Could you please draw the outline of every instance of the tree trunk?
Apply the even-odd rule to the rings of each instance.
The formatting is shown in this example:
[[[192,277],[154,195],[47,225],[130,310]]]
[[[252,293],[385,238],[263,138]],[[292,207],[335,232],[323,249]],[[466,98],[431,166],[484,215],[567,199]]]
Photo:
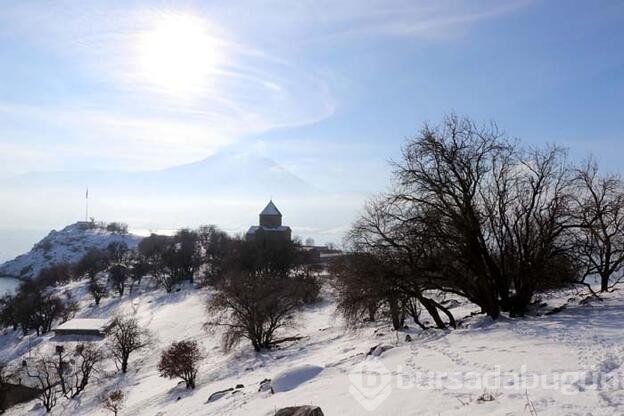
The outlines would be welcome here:
[[[396,298],[392,297],[394,298],[389,299],[390,314],[394,330],[398,330],[402,328],[403,326],[403,322],[401,318],[401,313]]]
[[[609,288],[609,275],[607,274],[602,274],[601,277],[601,292],[607,292]]]
[[[375,322],[376,314],[376,309],[375,305],[371,304],[368,307],[368,317],[370,322]]]
[[[450,311],[445,307],[439,303],[432,299],[429,300],[440,310],[446,315],[449,320],[449,324],[452,328],[456,328],[457,326],[456,321],[454,317]]]
[[[431,299],[424,297],[418,299],[433,319],[438,329],[445,329],[447,326],[441,318],[435,305],[435,302]]]

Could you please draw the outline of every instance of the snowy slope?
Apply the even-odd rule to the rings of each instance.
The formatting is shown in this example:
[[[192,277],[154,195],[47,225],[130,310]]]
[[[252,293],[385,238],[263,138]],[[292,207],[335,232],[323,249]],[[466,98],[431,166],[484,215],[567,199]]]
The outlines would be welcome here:
[[[66,263],[76,263],[91,248],[105,249],[111,242],[123,242],[133,249],[139,243],[140,237],[130,234],[120,234],[112,233],[101,227],[92,227],[89,223],[79,222],[67,226],[59,231],[53,230],[33,247],[30,251],[0,265],[0,276],[9,276],[23,279],[36,276],[40,270],[55,264]]]
[[[463,320],[460,328],[453,331],[429,330],[424,332],[413,329],[397,334],[384,324],[373,324],[357,332],[347,331],[335,313],[335,305],[330,293],[324,293],[325,301],[306,309],[297,327],[287,331],[291,335],[299,334],[307,337],[275,351],[255,354],[247,343],[228,354],[221,353],[217,339],[203,330],[202,325],[206,320],[204,303],[211,290],[186,288],[169,296],[156,288],[144,287],[124,299],[107,299],[98,307],[91,306],[88,298],[83,297],[80,317],[107,317],[118,312],[134,315],[158,337],[153,347],[131,357],[130,372],[124,376],[116,373],[114,365],[109,362],[104,373],[84,393],[80,400],[61,400],[52,415],[107,415],[98,405],[97,397],[104,392],[121,386],[128,394],[127,406],[121,415],[253,415],[268,416],[284,406],[311,404],[320,406],[327,415],[429,415],[434,416],[531,415],[530,402],[539,416],[590,415],[624,415],[624,385],[610,386],[591,381],[590,371],[600,371],[604,381],[623,377],[624,333],[621,329],[624,312],[624,293],[608,294],[602,303],[583,304],[572,290],[548,297],[544,312],[563,304],[568,304],[561,313],[514,320],[502,318],[494,323],[481,315],[469,316],[474,309],[469,306],[461,306],[454,311]],[[159,377],[156,369],[159,353],[170,341],[192,338],[199,341],[205,354],[196,391],[188,392],[175,381]],[[383,364],[389,371],[390,395],[372,412],[366,411],[350,392],[351,382],[349,375],[363,364]],[[566,376],[560,389],[551,385],[525,386],[508,378],[498,387],[491,389],[474,383],[461,386],[450,385],[450,376],[458,371],[465,377],[503,372],[521,373],[524,365],[527,372],[551,379],[562,374],[585,374],[582,379]],[[0,358],[18,363],[27,356],[28,340],[10,332],[0,337]],[[44,415],[44,410],[32,401],[9,410],[9,415]],[[55,338],[47,336],[42,339],[32,338],[33,352],[53,348]],[[85,293],[84,282],[76,282],[62,289],[77,298]],[[273,379],[278,393],[258,392],[260,382],[266,378]],[[245,386],[208,403],[211,394],[238,385]],[[378,343],[392,348],[374,358],[366,355]],[[437,386],[428,379],[418,378],[432,372],[446,385]],[[485,390],[493,396],[491,401],[478,400]],[[405,342],[406,332],[412,336],[412,342]],[[410,388],[405,379],[416,381]]]

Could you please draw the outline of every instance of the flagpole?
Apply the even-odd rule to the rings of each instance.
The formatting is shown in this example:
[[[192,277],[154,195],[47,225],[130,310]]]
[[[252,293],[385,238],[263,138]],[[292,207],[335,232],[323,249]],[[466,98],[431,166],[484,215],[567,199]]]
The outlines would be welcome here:
[[[85,196],[86,202],[85,220],[85,222],[88,222],[88,187],[87,187]]]

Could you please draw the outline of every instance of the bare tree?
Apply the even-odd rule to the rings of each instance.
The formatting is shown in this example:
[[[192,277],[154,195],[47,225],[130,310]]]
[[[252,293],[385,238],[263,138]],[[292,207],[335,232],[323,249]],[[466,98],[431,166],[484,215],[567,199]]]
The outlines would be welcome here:
[[[338,260],[332,265],[331,272],[334,278],[333,283],[336,290],[338,301],[337,309],[342,313],[348,326],[355,326],[362,318],[366,318],[370,321],[375,321],[379,311],[386,311],[390,317],[394,329],[401,329],[404,325],[406,309],[402,307],[406,297],[401,293],[400,286],[392,277],[400,277],[391,273],[384,267],[380,258],[368,253],[352,253]]]
[[[115,264],[109,268],[109,277],[113,288],[119,295],[119,297],[123,297],[128,279],[129,275],[129,271],[127,267],[121,264]]]
[[[439,225],[434,221],[437,217],[429,215],[420,208],[407,205],[394,196],[379,198],[368,203],[363,216],[357,221],[347,236],[346,242],[354,255],[347,258],[347,274],[342,276],[353,282],[365,283],[369,287],[368,291],[386,308],[396,330],[401,327],[406,313],[414,311],[417,304],[425,308],[438,328],[446,328],[447,324],[440,314],[447,316],[448,325],[455,327],[456,323],[451,311],[426,294],[429,290],[439,288],[439,280],[442,275],[439,265],[448,263],[432,236],[431,229],[439,232]],[[415,319],[415,323],[420,324],[417,315],[411,314]]]
[[[60,381],[58,377],[58,372],[56,368],[56,361],[54,358],[47,356],[40,356],[37,359],[33,367],[27,367],[26,371],[28,376],[36,382],[39,393],[38,399],[48,413],[53,409],[57,402],[59,395],[61,394]]]
[[[188,229],[181,229],[173,236],[173,244],[166,258],[168,267],[172,274],[176,276],[175,281],[189,280],[193,284],[195,275],[203,263],[202,248],[198,232]]]
[[[105,356],[102,350],[94,344],[78,344],[75,349],[74,356],[75,357],[71,374],[69,378],[71,382],[69,385],[69,394],[71,398],[77,397],[87,386],[90,381],[93,374],[99,372],[99,367]]]
[[[127,265],[131,259],[132,255],[132,252],[125,242],[112,241],[107,247],[106,252],[107,262],[111,264],[118,264]]]
[[[58,379],[60,388],[63,395],[67,395],[68,391],[68,384],[67,379],[71,371],[70,365],[67,354],[63,345],[57,345],[55,348],[55,359],[51,363],[55,370],[57,374]]]
[[[0,361],[0,413],[4,413],[5,409],[7,406],[7,397],[9,393],[12,388],[14,383],[19,382],[16,376],[6,363]]]
[[[60,314],[60,320],[62,324],[74,318],[76,314],[80,309],[79,303],[73,299],[73,298],[68,292],[65,297],[65,306]]]
[[[52,291],[35,280],[28,280],[21,283],[15,295],[10,298],[9,304],[5,304],[5,312],[10,315],[13,322],[19,325],[25,333],[30,329],[34,329],[38,335],[49,332],[56,320],[68,315],[68,303],[59,297],[54,295]]]
[[[112,412],[116,416],[117,416],[124,406],[125,402],[125,396],[122,390],[115,390],[110,393],[105,395],[101,399],[101,403],[103,408]]]
[[[149,345],[151,341],[151,336],[148,330],[143,329],[139,326],[138,321],[134,318],[116,317],[107,333],[109,349],[118,366],[124,374],[128,368],[128,361],[131,354],[136,351],[143,349]]]
[[[487,195],[484,199],[485,213],[488,220],[484,228],[487,240],[502,281],[497,286],[502,308],[512,315],[524,315],[533,295],[540,290],[555,288],[568,284],[575,280],[577,271],[572,256],[571,246],[566,232],[574,226],[570,212],[570,203],[573,194],[571,170],[565,159],[565,152],[557,147],[549,147],[544,149],[525,152],[516,151],[510,161],[495,167],[491,187],[486,188]]]
[[[212,225],[200,227],[197,232],[199,244],[201,248],[201,253],[203,257],[203,268],[206,281],[213,283],[217,281],[220,276],[224,273],[225,261],[230,254],[232,249],[232,239],[223,231]]]
[[[74,272],[71,265],[67,263],[60,263],[47,267],[43,269],[38,273],[36,278],[42,285],[49,286],[54,286],[58,284],[65,284],[71,281],[74,277]]]
[[[102,298],[108,296],[108,289],[106,285],[98,280],[97,276],[89,279],[88,288],[89,292],[93,297],[96,305],[99,305]]]
[[[218,291],[208,301],[207,310],[211,320],[205,324],[209,330],[221,330],[223,348],[227,351],[240,342],[243,338],[249,339],[256,351],[271,348],[276,332],[292,323],[294,316],[303,304],[302,300],[301,287],[296,280],[279,278],[272,275],[256,274],[243,271],[229,273],[218,285]]]
[[[130,281],[129,292],[132,293],[135,285],[140,285],[143,278],[150,271],[149,266],[146,262],[141,256],[137,256],[132,263],[130,269]]]
[[[505,282],[486,241],[487,237],[484,228],[487,218],[481,210],[482,204],[481,198],[488,176],[492,174],[496,161],[506,158],[512,150],[495,125],[479,127],[470,120],[449,116],[440,127],[425,126],[419,137],[409,141],[403,149],[403,161],[395,166],[398,185],[391,195],[407,215],[403,220],[406,225],[426,219],[434,221],[435,240],[448,259],[454,259],[440,276],[449,287],[457,285],[460,292],[482,307],[494,319],[500,314],[499,291]]]
[[[138,249],[139,253],[147,266],[152,277],[169,293],[173,291],[173,289],[178,282],[177,277],[168,266],[172,257],[173,245],[173,238],[170,236],[153,234],[143,239],[139,244]]]
[[[91,249],[83,256],[75,266],[75,270],[78,275],[87,275],[91,279],[95,278],[96,274],[100,272],[105,270],[108,262],[107,255],[104,251],[96,249]]]
[[[590,159],[582,168],[577,169],[576,174],[577,193],[574,200],[575,204],[574,215],[579,227],[573,235],[578,261],[583,265],[583,273],[582,280],[591,275],[596,275],[600,277],[601,285],[601,291],[605,292],[621,281],[624,276],[621,272],[624,265],[624,187],[620,177],[614,175],[600,176],[596,161]]]
[[[175,342],[162,352],[160,361],[158,365],[158,369],[162,377],[175,378],[181,378],[185,383],[187,389],[194,389],[198,370],[198,363],[203,358],[196,341],[181,341]]]
[[[444,325],[439,314],[446,315],[452,323],[452,315],[432,297],[424,294],[432,289],[463,296],[480,306],[484,312],[496,319],[505,310],[512,315],[523,315],[537,291],[562,285],[574,279],[576,271],[566,230],[573,226],[569,213],[572,189],[571,171],[565,159],[565,152],[555,147],[526,151],[507,139],[494,124],[479,126],[470,120],[449,115],[440,126],[425,126],[418,137],[408,141],[404,147],[402,161],[395,164],[395,185],[389,194],[371,202],[362,218],[358,220],[348,236],[354,250],[374,255],[390,266],[388,272],[396,276],[394,286],[429,312],[438,326]]]

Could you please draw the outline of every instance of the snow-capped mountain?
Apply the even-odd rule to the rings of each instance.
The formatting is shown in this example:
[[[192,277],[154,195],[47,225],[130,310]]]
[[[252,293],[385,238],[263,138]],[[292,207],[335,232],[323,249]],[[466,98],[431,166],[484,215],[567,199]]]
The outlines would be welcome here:
[[[113,242],[124,242],[128,247],[135,248],[141,238],[132,234],[124,233],[124,234],[108,231],[105,226],[83,222],[78,222],[67,226],[59,231],[53,230],[33,247],[30,251],[0,265],[0,276],[7,276],[25,279],[35,276],[44,268],[57,264],[78,262],[85,253],[92,248],[103,249]]]
[[[222,152],[196,162],[160,170],[131,172],[113,171],[53,172],[38,172],[25,174],[0,180],[1,186],[22,191],[43,189],[60,191],[82,189],[87,186],[97,189],[100,194],[156,194],[163,195],[174,194],[197,195],[274,195],[305,196],[318,193],[317,189],[271,159],[245,153]]]

